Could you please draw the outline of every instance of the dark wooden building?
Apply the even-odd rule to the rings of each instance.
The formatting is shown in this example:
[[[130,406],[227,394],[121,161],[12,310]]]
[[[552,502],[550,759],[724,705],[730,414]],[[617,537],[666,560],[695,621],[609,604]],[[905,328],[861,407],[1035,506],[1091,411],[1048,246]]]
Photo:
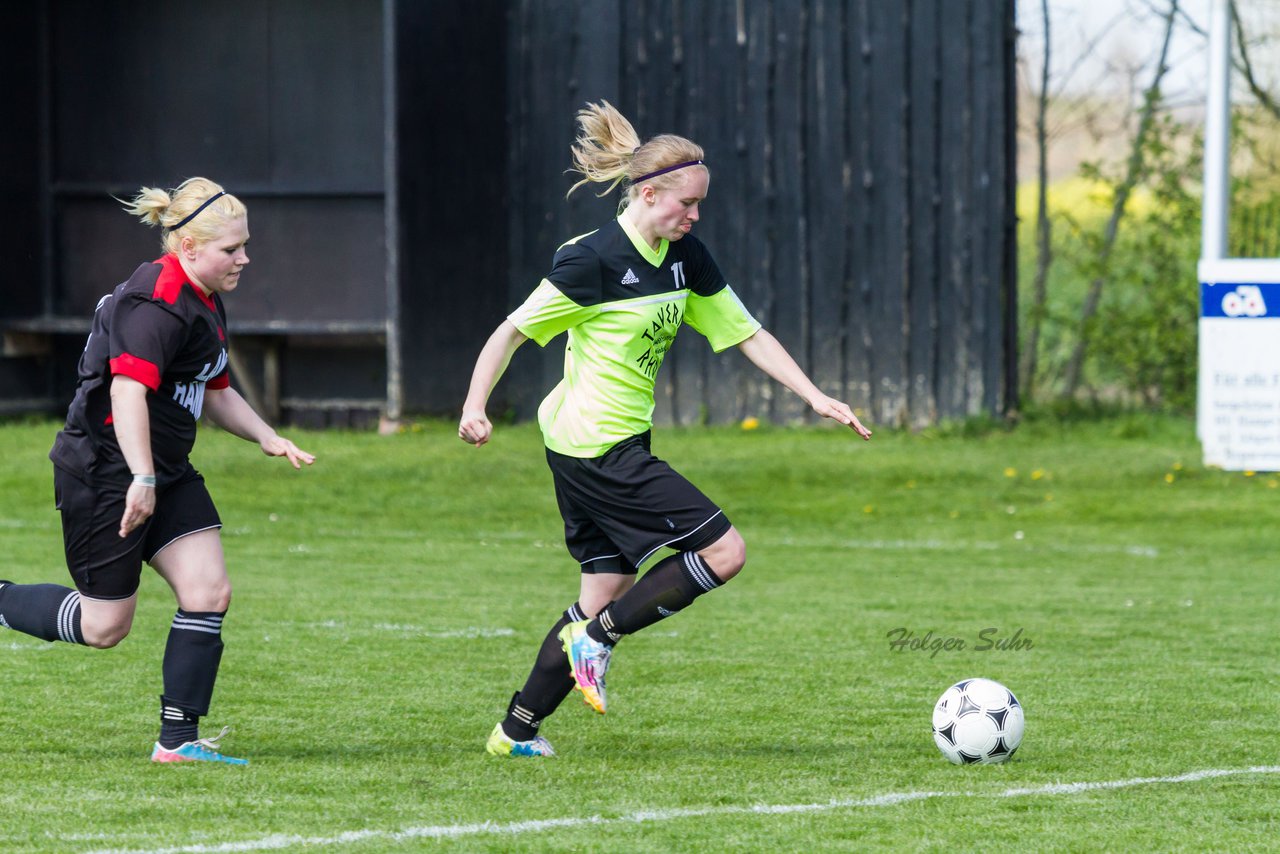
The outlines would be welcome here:
[[[874,424],[926,424],[941,418],[1000,413],[1015,404],[1014,0],[486,0],[464,3],[411,0],[225,0],[214,4],[142,0],[16,0],[0,35],[1,103],[11,131],[0,136],[0,180],[14,215],[0,237],[8,262],[1,304],[0,411],[64,409],[96,299],[159,251],[158,234],[132,221],[112,198],[199,174],[218,180],[250,205],[252,263],[242,286],[228,300],[237,384],[273,415],[310,423],[360,423],[384,414],[457,412],[475,356],[488,333],[538,282],[558,244],[612,217],[617,197],[565,196],[575,110],[586,100],[609,99],[647,136],[668,131],[690,136],[706,148],[713,184],[697,231],[748,306],[827,391],[850,400]],[[679,422],[802,418],[802,406],[733,352],[714,356],[695,332],[682,334],[659,377],[659,418]],[[560,371],[562,343],[525,346],[495,394],[494,409],[528,417]]]

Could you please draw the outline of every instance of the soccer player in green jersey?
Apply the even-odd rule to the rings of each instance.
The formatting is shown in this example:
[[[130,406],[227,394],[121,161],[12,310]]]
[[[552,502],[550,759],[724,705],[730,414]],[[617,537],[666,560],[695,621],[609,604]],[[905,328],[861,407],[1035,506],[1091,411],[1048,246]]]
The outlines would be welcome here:
[[[620,639],[669,616],[734,577],[745,565],[744,539],[715,503],[650,451],[655,377],[680,327],[687,324],[706,337],[716,353],[736,345],[757,367],[804,399],[816,413],[845,425],[867,440],[871,435],[846,404],[821,392],[774,337],[753,318],[728,285],[709,252],[691,233],[710,182],[702,148],[682,136],[660,135],[642,142],[629,121],[608,102],[589,104],[578,113],[579,134],[572,148],[574,167],[583,177],[569,191],[589,182],[607,184],[606,193],[621,184],[625,194],[617,219],[558,248],[550,271],[530,296],[493,333],[477,358],[459,426],[460,439],[481,447],[493,430],[485,411],[488,397],[518,347],[530,338],[541,346],[567,332],[564,378],[541,403],[538,414],[569,551],[581,567],[580,596],[547,633],[528,679],[489,738],[486,750],[500,756],[549,756],[555,753],[537,729],[574,688],[597,713],[606,712],[605,676],[613,647]],[[677,552],[655,563],[637,582],[638,568],[663,547]]]

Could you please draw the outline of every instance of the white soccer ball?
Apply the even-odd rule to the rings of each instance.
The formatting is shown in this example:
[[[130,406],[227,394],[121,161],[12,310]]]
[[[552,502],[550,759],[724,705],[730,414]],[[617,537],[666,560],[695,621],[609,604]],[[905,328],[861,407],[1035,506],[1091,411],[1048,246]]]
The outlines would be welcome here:
[[[933,739],[945,757],[954,764],[999,763],[1008,760],[1018,748],[1023,738],[1025,719],[1023,708],[1013,694],[1002,684],[989,679],[973,678],[956,683],[944,692],[935,705],[932,718]]]

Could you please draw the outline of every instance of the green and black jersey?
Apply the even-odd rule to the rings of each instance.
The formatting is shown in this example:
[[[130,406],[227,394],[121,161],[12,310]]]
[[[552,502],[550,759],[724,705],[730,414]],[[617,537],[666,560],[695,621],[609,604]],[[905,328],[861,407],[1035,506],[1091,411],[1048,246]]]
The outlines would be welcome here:
[[[541,403],[538,419],[548,448],[560,454],[582,458],[598,457],[618,442],[651,429],[656,373],[683,322],[705,336],[717,353],[749,338],[761,327],[735,295],[704,245],[690,234],[673,243],[664,239],[655,252],[623,217],[597,230],[569,241],[557,250],[551,272],[509,319],[521,333],[543,346],[560,333],[567,331],[564,378]]]

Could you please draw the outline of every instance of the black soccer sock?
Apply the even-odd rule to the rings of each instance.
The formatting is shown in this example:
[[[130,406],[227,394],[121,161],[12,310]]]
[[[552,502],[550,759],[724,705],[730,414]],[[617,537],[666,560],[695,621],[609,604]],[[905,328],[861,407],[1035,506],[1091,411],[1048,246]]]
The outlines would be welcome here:
[[[20,585],[9,582],[0,582],[0,624],[46,641],[61,641],[77,644],[85,644],[81,628],[81,609],[79,593],[71,588],[53,584]]]
[[[197,738],[199,717],[207,715],[223,649],[221,625],[226,612],[188,612],[181,609],[176,612],[170,631],[163,659],[163,684],[160,745],[168,750]]]
[[[161,729],[158,741],[162,747],[168,750],[176,749],[185,743],[197,740],[198,736],[199,716],[187,712],[180,708],[166,704],[162,698],[161,709]]]
[[[542,720],[553,712],[571,691],[574,684],[567,658],[558,634],[567,624],[588,618],[576,601],[553,626],[544,639],[532,669],[523,687],[512,699],[502,725],[507,736],[517,741],[525,741],[535,738]]]
[[[696,552],[682,552],[662,560],[650,570],[622,597],[602,610],[600,614],[588,624],[586,632],[599,643],[614,644],[621,636],[634,633],[685,608],[699,596],[718,587],[723,583]]]

